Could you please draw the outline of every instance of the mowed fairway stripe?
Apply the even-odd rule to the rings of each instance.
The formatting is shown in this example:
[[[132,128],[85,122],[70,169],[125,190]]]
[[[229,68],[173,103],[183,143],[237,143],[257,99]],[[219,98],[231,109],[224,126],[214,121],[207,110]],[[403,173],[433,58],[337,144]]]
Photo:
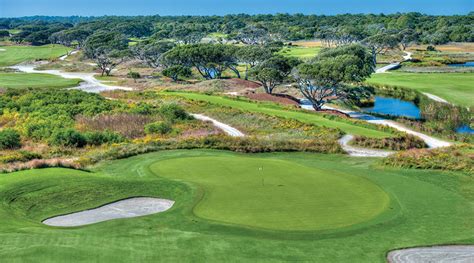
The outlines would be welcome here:
[[[360,135],[371,137],[381,138],[394,136],[388,132],[385,132],[359,126],[341,121],[331,120],[314,113],[310,113],[300,112],[276,108],[277,106],[261,104],[252,102],[240,101],[217,96],[211,96],[202,94],[192,93],[168,92],[165,94],[175,95],[194,100],[205,101],[222,106],[226,106],[246,111],[263,113],[274,116],[286,118],[292,118],[302,122],[308,123],[319,126],[325,126],[331,128],[338,128],[349,134]]]
[[[195,183],[201,186],[205,191],[204,197],[194,210],[197,215],[203,218],[222,222],[274,230],[325,230],[349,226],[367,221],[381,213],[386,209],[390,201],[388,196],[379,187],[367,180],[349,174],[312,168],[289,161],[270,159],[240,157],[236,156],[228,157],[214,156],[216,157],[198,157],[170,159],[153,164],[150,169],[159,176]]]

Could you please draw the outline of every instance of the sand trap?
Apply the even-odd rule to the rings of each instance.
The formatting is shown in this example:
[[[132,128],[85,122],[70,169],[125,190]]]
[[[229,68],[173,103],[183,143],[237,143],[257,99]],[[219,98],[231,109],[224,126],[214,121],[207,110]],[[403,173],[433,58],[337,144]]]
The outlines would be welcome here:
[[[6,49],[0,48],[0,52],[2,52],[6,51]]]
[[[424,247],[395,250],[388,253],[387,259],[389,263],[406,263],[441,262],[450,262],[463,263],[474,262],[474,246],[462,245],[455,245],[451,246],[444,246]]]
[[[60,216],[50,218],[43,221],[44,224],[51,226],[70,227],[87,225],[119,218],[130,218],[153,214],[165,211],[173,207],[174,201],[170,200],[146,197],[138,197],[136,198],[130,198],[105,205],[97,208]]]

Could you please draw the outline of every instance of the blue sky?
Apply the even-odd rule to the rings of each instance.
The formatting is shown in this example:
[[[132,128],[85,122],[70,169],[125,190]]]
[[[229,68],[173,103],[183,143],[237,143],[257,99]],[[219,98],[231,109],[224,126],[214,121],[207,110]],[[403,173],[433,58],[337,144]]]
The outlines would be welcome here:
[[[474,0],[0,0],[0,17],[11,17],[37,15],[77,15],[88,16],[111,15],[215,15],[242,13],[256,14],[283,13],[325,14],[329,15],[345,13],[384,13],[407,12],[413,11],[430,14],[466,14],[474,10]]]

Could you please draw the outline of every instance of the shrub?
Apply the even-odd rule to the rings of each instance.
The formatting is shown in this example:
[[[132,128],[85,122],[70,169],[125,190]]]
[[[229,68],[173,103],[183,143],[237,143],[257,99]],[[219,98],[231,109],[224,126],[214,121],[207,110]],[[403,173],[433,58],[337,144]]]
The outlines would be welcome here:
[[[160,121],[161,122],[156,122],[148,124],[145,127],[145,133],[148,134],[161,134],[163,135],[168,133],[172,131],[172,128],[170,124],[169,123]]]
[[[101,132],[94,131],[92,132],[87,132],[83,134],[87,144],[89,145],[93,145],[98,146],[98,145],[114,143],[119,143],[125,141],[125,138],[120,135],[120,134],[106,130],[107,131]]]
[[[363,136],[355,136],[351,144],[363,147],[374,148],[379,149],[402,150],[406,150],[416,148],[423,148],[427,146],[424,141],[412,135],[401,135],[401,136],[385,138],[371,138]]]
[[[0,162],[3,163],[26,162],[35,159],[41,159],[42,157],[40,154],[27,151],[16,151],[12,153],[4,155],[0,157]]]
[[[436,51],[436,48],[434,46],[430,45],[428,46],[427,46],[426,50],[429,51]]]
[[[0,148],[1,150],[6,149],[12,149],[19,148],[21,145],[21,141],[20,134],[16,131],[12,129],[5,129],[1,131],[0,132]]]
[[[84,147],[87,143],[86,138],[82,134],[77,131],[73,129],[68,129],[64,130],[58,130],[54,132],[53,133],[50,142],[50,144],[59,146],[80,147]]]
[[[184,120],[191,119],[191,117],[187,114],[185,110],[175,103],[168,103],[170,104],[165,104],[160,107],[159,109],[159,113],[165,118],[171,122],[173,122],[177,120]]]
[[[131,71],[127,73],[127,77],[130,78],[134,79],[135,82],[137,78],[138,79],[142,76],[137,72]]]

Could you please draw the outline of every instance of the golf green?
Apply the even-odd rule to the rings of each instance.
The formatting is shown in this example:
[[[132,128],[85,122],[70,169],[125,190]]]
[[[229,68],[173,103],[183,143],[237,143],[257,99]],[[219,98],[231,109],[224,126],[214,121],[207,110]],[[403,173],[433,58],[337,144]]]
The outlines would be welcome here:
[[[383,212],[388,205],[390,199],[379,187],[367,180],[345,173],[313,168],[283,160],[239,157],[235,156],[223,157],[207,157],[176,158],[157,162],[149,168],[158,175],[169,178],[182,180],[199,184],[204,190],[204,196],[194,210],[197,216],[211,220],[247,226],[277,230],[323,230],[344,227],[366,221]]]

